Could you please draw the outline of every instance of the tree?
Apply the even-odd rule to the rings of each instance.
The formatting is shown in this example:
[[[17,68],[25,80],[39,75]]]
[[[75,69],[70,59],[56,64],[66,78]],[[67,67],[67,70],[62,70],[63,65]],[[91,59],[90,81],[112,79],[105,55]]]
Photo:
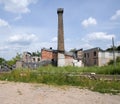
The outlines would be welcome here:
[[[4,58],[0,58],[0,65],[4,64],[6,61]]]
[[[113,51],[113,46],[110,47],[112,48],[107,48],[106,51]],[[114,46],[114,50],[117,50],[117,48],[118,47]]]
[[[117,57],[116,59],[116,63],[120,63],[120,57]],[[108,63],[108,65],[110,65],[114,63],[113,59],[112,61],[111,59]]]
[[[69,51],[70,52],[75,52],[76,50],[76,48],[74,48]]]
[[[15,65],[17,61],[21,59],[21,54],[17,53],[17,55],[13,58],[12,59],[7,61],[7,64],[10,66]]]
[[[114,49],[116,51],[120,51],[120,44],[119,46],[115,46]],[[111,45],[111,48],[107,48],[106,51],[113,51],[113,47]]]
[[[40,57],[41,55],[42,54],[38,51],[36,52],[32,52],[32,56],[36,56]]]
[[[118,51],[120,51],[120,44],[117,48]]]

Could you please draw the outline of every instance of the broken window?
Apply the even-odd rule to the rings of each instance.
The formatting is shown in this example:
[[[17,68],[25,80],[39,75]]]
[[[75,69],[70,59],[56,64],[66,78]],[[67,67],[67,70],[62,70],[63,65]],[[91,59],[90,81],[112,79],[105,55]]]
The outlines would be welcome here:
[[[38,63],[40,60],[40,58],[38,58]]]
[[[95,50],[93,54],[94,54],[95,57],[96,55],[96,51]]]
[[[86,58],[86,53],[84,53],[84,57]]]
[[[34,63],[35,62],[35,58],[33,58]]]

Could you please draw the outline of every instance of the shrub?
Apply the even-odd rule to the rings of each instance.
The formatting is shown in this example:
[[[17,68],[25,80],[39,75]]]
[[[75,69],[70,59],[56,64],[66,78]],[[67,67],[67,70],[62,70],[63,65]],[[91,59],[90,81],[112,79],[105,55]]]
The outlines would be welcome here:
[[[108,63],[108,65],[110,65],[114,64],[114,60],[110,60]],[[116,59],[116,63],[120,63],[120,57],[117,57]]]

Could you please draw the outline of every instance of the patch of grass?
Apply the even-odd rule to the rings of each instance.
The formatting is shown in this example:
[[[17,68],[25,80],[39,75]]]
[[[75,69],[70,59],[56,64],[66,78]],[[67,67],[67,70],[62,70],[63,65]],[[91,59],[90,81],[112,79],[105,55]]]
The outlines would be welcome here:
[[[96,66],[88,67],[74,67],[70,66],[62,67],[56,67],[50,66],[37,68],[38,72],[42,72],[53,73],[73,73],[71,72],[75,73],[79,73],[90,72],[94,72],[98,74],[120,74],[120,63],[117,63],[116,68],[114,68],[114,65],[109,65],[100,67]]]
[[[86,72],[94,72],[100,74],[119,74],[119,72],[120,68],[117,67],[114,71],[114,67],[112,66],[97,67],[97,66],[87,68],[89,67],[80,68],[78,67],[73,67],[69,66],[65,67],[58,67],[48,66],[46,67],[41,67],[35,70],[23,69],[17,69],[10,72],[12,73],[6,73],[0,74],[0,80],[4,80],[13,81],[25,82],[38,83],[50,84],[55,85],[65,85],[76,86],[80,86],[81,88],[85,88],[89,89],[93,91],[97,91],[103,93],[114,93],[112,94],[120,93],[120,81],[108,81],[96,80],[92,80],[88,78],[77,76],[71,76],[73,75],[77,73],[78,74],[80,74]],[[70,75],[71,73],[72,75]]]
[[[116,81],[97,81],[95,85],[94,83],[94,88],[91,90],[96,91],[103,93],[110,93],[115,94],[120,93],[120,82]]]

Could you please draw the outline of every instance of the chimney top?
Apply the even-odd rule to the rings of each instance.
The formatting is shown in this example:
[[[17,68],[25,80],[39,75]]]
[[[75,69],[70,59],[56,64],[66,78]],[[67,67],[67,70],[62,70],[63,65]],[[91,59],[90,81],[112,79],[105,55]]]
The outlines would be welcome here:
[[[64,9],[63,11],[63,8],[58,8],[57,11],[57,13],[63,13]]]

